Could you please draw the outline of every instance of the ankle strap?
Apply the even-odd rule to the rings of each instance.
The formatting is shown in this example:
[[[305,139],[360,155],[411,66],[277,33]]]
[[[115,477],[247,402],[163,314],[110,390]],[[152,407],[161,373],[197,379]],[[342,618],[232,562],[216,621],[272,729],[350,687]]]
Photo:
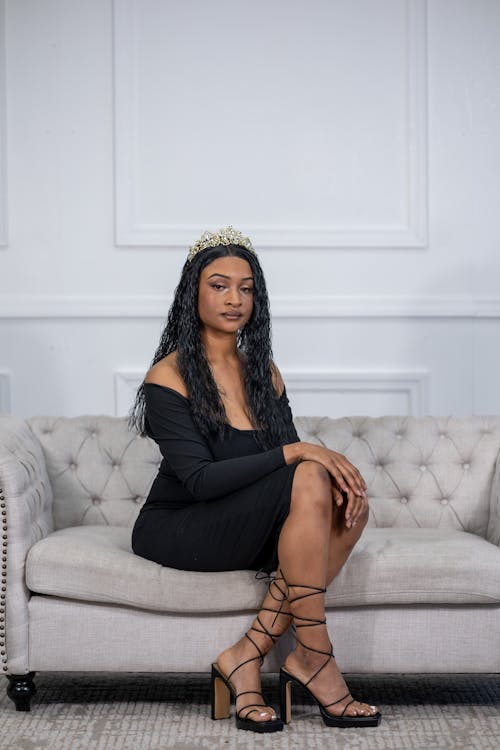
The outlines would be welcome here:
[[[243,666],[253,661],[259,660],[261,666],[264,660],[265,655],[264,655],[259,647],[247,632],[244,636],[251,642],[258,652],[258,655],[245,660],[236,666],[226,678],[228,682],[234,673]]]
[[[249,629],[262,634],[263,634],[270,638],[273,645],[280,639],[281,634],[277,635],[273,634],[264,624],[260,618],[258,613],[255,619],[256,619],[258,624],[261,628],[255,627],[253,624]],[[283,602],[282,602],[279,610],[275,610],[267,607],[261,607],[261,611],[266,611],[276,614],[272,622],[271,627],[274,627],[277,617],[280,615],[288,617],[294,617],[291,613],[282,612],[281,610]]]
[[[293,588],[299,588],[308,589],[310,593],[305,593],[288,599],[289,604],[299,601],[312,596],[326,593],[326,588],[313,586],[302,584],[287,584],[288,591]],[[326,624],[326,618],[321,620],[294,615],[294,620],[302,620],[302,623],[295,623],[295,628],[306,627],[311,627]]]
[[[321,587],[317,587],[303,584],[296,584],[286,583],[288,593],[291,588],[302,588],[310,590],[310,593],[305,593],[301,595],[292,598],[288,597],[289,604],[302,599],[320,594],[326,593],[326,588]]]
[[[298,584],[288,583],[285,579],[285,583],[288,594],[288,600],[289,604],[317,595],[324,595],[326,592],[326,588],[303,584]],[[314,648],[304,643],[295,635],[296,642],[305,649],[323,655],[327,657],[325,661],[313,674],[303,686],[307,686],[327,665],[333,656],[333,647],[330,643],[330,650],[326,651]],[[301,622],[294,622],[294,629],[326,625],[326,617],[323,619],[317,619],[309,617],[305,617],[293,614],[294,621],[300,620]],[[296,596],[290,597],[290,590],[296,588],[307,589],[306,593],[300,594]]]
[[[260,608],[265,611],[274,612],[275,616],[271,624],[273,628],[279,615],[288,616],[292,616],[291,613],[282,613],[283,603],[288,600],[288,587],[284,576],[272,576],[259,569],[254,577],[258,580],[269,580],[268,591],[272,599],[280,604],[277,610],[272,609],[265,607]],[[249,628],[269,636],[274,644],[277,637],[272,635],[265,627],[257,614],[256,619],[263,630],[259,630],[253,627]],[[282,588],[279,584],[278,581],[283,581],[284,585]],[[273,586],[278,590],[278,596],[276,596]]]

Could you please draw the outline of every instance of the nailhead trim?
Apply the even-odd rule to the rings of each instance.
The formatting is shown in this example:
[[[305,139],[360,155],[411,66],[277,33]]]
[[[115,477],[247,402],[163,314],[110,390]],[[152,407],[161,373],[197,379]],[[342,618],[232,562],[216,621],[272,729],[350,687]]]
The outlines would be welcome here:
[[[7,514],[5,497],[3,493],[3,489],[0,486],[0,506],[2,525],[2,556],[1,585],[1,591],[5,593],[7,584]],[[0,601],[0,621],[2,624],[0,627],[0,652],[2,663],[2,671],[8,672],[6,651],[5,620],[5,594],[2,594]]]

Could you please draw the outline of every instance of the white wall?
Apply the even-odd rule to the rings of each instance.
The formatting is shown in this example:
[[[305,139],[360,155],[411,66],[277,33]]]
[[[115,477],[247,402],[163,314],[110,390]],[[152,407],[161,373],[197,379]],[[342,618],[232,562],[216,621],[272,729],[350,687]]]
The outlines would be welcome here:
[[[85,0],[0,0],[4,65],[0,88],[0,265],[0,410],[24,416],[36,414],[124,413],[150,361],[189,245],[204,231],[231,223],[252,238],[261,258],[271,295],[275,357],[284,373],[295,414],[499,414],[500,253],[497,215],[500,196],[500,93],[498,88],[500,3],[490,0],[251,0]]]

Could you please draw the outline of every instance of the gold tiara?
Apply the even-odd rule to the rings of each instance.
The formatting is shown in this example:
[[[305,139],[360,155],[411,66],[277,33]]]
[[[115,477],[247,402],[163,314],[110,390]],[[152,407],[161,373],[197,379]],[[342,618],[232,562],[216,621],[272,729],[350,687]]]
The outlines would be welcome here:
[[[215,247],[219,245],[226,245],[233,244],[242,246],[257,255],[249,238],[243,235],[231,225],[222,228],[216,233],[205,231],[200,238],[189,250],[187,260],[191,261],[194,256],[201,251],[210,247]]]

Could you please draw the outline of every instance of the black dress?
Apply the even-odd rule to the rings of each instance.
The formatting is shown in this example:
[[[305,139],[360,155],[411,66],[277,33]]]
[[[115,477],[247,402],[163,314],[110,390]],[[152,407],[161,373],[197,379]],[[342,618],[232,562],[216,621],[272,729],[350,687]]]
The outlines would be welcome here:
[[[163,457],[158,473],[133,528],[132,547],[135,554],[169,567],[194,571],[261,570],[271,572],[277,568],[277,544],[280,531],[289,511],[293,477],[297,464],[286,465],[282,447],[262,451],[255,439],[256,430],[244,430],[228,427],[224,439],[205,440],[198,431],[191,415],[189,400],[171,388],[147,382],[144,386],[146,405],[146,431],[158,444]],[[289,443],[298,441],[287,397],[284,390],[279,402],[286,415],[289,428]]]

